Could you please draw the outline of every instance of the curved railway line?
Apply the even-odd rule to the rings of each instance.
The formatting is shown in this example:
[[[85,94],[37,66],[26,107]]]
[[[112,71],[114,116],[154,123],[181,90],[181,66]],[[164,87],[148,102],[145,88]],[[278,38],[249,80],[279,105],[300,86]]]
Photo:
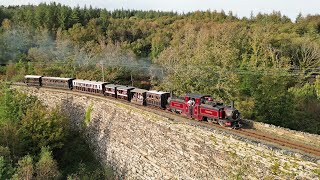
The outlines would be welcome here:
[[[320,149],[315,147],[310,146],[303,144],[287,140],[288,139],[283,139],[281,138],[268,135],[252,130],[246,129],[240,129],[239,131],[241,134],[248,135],[255,138],[264,140],[270,142],[276,143],[282,146],[288,147],[291,148],[296,149],[312,154],[320,157]]]
[[[117,99],[106,96],[105,97],[86,93],[72,91],[53,88],[41,87],[41,89],[47,89],[58,92],[77,95],[97,98],[102,100],[106,99],[115,101],[116,102],[120,102],[125,104],[131,106],[144,110],[155,113],[155,114],[163,116],[173,121],[187,123],[192,125],[210,128],[218,129],[229,133],[238,136],[253,140],[254,141],[263,141],[266,145],[270,144],[279,146],[283,148],[289,148],[289,150],[294,151],[298,150],[299,153],[303,153],[315,158],[320,159],[320,148],[315,147],[298,142],[292,141],[279,137],[274,136],[270,134],[261,133],[253,129],[246,129],[242,128],[237,130],[220,126],[220,125],[207,122],[203,122],[189,119],[189,118],[179,115],[175,113],[146,106],[141,106],[131,103],[127,101]],[[12,85],[23,86],[27,86],[22,83],[13,83]]]

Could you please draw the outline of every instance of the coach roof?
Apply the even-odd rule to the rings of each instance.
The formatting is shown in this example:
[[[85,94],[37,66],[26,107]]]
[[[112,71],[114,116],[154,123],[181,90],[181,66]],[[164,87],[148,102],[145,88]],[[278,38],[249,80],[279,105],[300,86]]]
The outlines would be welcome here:
[[[68,78],[54,77],[42,77],[42,79],[46,79],[57,80],[65,80],[66,81],[74,79],[75,78]]]
[[[121,85],[112,84],[108,84],[104,87],[109,88],[113,88],[121,86]]]
[[[26,75],[25,78],[41,78],[43,76],[33,75]]]
[[[148,90],[136,88],[132,90],[131,91],[131,92],[136,93],[144,93],[148,91]]]
[[[107,82],[97,81],[83,80],[77,79],[72,81],[75,83],[82,83],[86,84],[101,85],[109,83]]]
[[[158,94],[158,95],[170,93],[168,92],[159,91],[153,90],[149,90],[151,91],[147,91],[147,93]]]
[[[136,87],[128,86],[118,86],[117,89],[120,90],[130,90],[135,88]]]

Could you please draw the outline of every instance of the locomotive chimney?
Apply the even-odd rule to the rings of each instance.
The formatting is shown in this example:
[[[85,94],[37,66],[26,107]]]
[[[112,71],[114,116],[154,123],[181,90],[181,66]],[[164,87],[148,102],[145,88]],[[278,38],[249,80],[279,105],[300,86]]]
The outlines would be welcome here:
[[[236,102],[232,101],[231,104],[231,108],[234,109],[235,107],[234,106],[235,104],[234,103]]]
[[[170,92],[170,96],[172,99],[173,95],[173,90],[171,90]]]

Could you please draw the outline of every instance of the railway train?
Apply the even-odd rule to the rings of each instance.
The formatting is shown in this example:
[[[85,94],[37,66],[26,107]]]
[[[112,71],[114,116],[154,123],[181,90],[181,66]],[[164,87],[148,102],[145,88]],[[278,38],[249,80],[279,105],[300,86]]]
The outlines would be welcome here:
[[[35,75],[26,75],[24,82],[29,86],[33,86],[54,88],[63,89],[103,96],[108,96],[126,101],[143,106],[148,106],[166,110],[180,114],[183,116],[200,121],[206,121],[219,124],[224,127],[239,128],[241,127],[241,118],[240,113],[234,106],[234,101],[230,107],[214,101],[211,96],[191,93],[187,93],[184,97],[176,97],[171,94],[173,93],[153,90],[148,90],[137,88],[130,86],[119,85],[106,82],[86,80],[71,78],[51,77],[47,77]]]

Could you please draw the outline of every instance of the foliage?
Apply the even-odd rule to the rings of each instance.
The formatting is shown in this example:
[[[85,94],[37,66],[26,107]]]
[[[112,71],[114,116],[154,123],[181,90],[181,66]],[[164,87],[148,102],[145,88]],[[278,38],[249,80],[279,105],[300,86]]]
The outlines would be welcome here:
[[[39,161],[35,164],[36,179],[41,179],[39,180],[46,179],[58,179],[59,175],[59,171],[58,169],[57,162],[53,159],[52,152],[47,148],[42,146]]]
[[[19,127],[20,120],[26,115],[27,109],[31,106],[36,102],[36,97],[28,96],[24,94],[10,89],[5,83],[1,83],[0,96],[0,145],[7,147],[11,150],[11,157],[13,160],[17,160],[17,156],[21,153],[20,148],[20,140],[17,134]]]
[[[68,143],[61,149],[56,152],[57,159],[59,166],[63,171],[61,172],[64,177],[68,177],[68,179],[83,179],[84,176],[90,179],[113,179],[113,171],[107,171],[99,166],[99,162],[94,156],[91,149],[85,141],[82,135],[77,132],[72,131],[67,138]]]
[[[313,100],[309,94],[304,94],[306,84],[314,86],[319,100],[319,79],[314,77],[319,74],[320,58],[320,36],[319,15],[298,16],[294,22],[279,12],[273,12],[269,14],[259,13],[248,18],[239,18],[230,13],[211,11],[199,11],[182,14],[171,12],[128,10],[123,9],[112,11],[89,7],[76,7],[72,8],[58,3],[41,3],[36,6],[31,5],[7,7],[0,7],[0,12],[2,24],[0,30],[0,61],[9,64],[0,73],[1,78],[13,81],[22,81],[25,74],[36,74],[50,76],[72,77],[82,79],[98,80],[127,85],[132,84],[138,87],[151,87],[158,90],[174,91],[178,95],[182,95],[187,92],[192,92],[212,95],[216,100],[225,102],[236,101],[236,107],[240,109],[243,117],[305,131],[313,133],[318,133],[317,113],[319,101]],[[306,117],[305,121],[299,121],[300,116]],[[305,104],[299,103],[299,98]]]
[[[255,115],[258,120],[269,123],[272,123],[276,125],[284,125],[286,121],[291,119],[292,113],[293,112],[292,99],[287,92],[287,80],[285,80],[283,76],[281,79],[273,76],[266,76],[261,79],[261,84],[257,88],[253,95],[255,99]]]
[[[29,180],[34,179],[41,179],[39,180],[46,179],[58,179],[59,174],[57,164],[55,160],[53,158],[51,152],[47,149],[49,148],[42,148],[39,156],[39,160],[34,166],[34,161],[32,157],[29,155],[27,155],[21,158],[18,162],[18,166],[16,172],[13,177],[13,179],[25,179]]]
[[[319,123],[320,115],[319,113],[320,109],[320,101],[317,97],[316,85],[313,85],[308,83],[301,87],[294,87],[289,89],[289,91],[294,97],[294,105],[295,111],[294,118],[290,121],[289,122],[289,127],[293,129],[297,129],[297,127],[298,127],[305,130],[309,132],[320,133],[320,121]],[[312,124],[312,126],[309,125]],[[302,118],[299,117],[304,117]]]
[[[28,108],[36,102],[36,98],[32,96],[27,96],[27,95],[17,91],[10,89],[9,88],[6,83],[1,83],[3,84],[0,84],[1,87],[0,92],[1,95],[0,100],[0,123],[13,122],[17,122],[25,115]]]
[[[27,155],[22,158],[22,159],[18,161],[18,166],[16,172],[16,173],[13,177],[13,179],[22,179],[29,180],[33,179],[34,168],[33,165],[33,158],[29,155]]]
[[[8,179],[12,176],[14,172],[14,168],[12,166],[10,159],[10,152],[9,148],[0,146],[0,179]]]
[[[93,104],[89,105],[85,113],[85,117],[84,122],[86,126],[90,126],[89,125],[91,118],[91,113],[93,109],[93,105],[91,105]]]
[[[68,120],[64,114],[60,112],[59,107],[49,110],[40,103],[36,98],[11,89],[5,83],[1,83],[0,94],[0,175],[0,179],[66,179],[68,175],[81,173],[78,167],[80,162],[85,162],[86,173],[93,179],[104,179],[105,175],[98,161],[94,157],[86,142],[76,134],[70,130]]]
[[[317,98],[320,99],[320,76],[317,76],[315,84],[316,94],[317,92]]]
[[[79,169],[78,169],[77,173],[72,174],[67,177],[68,180],[73,180],[90,179],[115,179],[115,176],[114,176],[112,171],[108,170],[111,172],[105,172],[100,169],[98,169],[94,171],[88,171],[85,164],[84,163],[80,163],[79,165]]]
[[[65,139],[67,135],[68,129],[68,121],[66,117],[61,114],[57,108],[52,111],[48,113],[46,109],[39,103],[37,103],[32,107],[27,110],[26,114],[21,121],[21,125],[17,133],[22,141],[23,150],[24,149],[33,154],[34,154],[40,151],[41,147],[49,146],[53,149],[58,149],[62,147],[65,142]]]

